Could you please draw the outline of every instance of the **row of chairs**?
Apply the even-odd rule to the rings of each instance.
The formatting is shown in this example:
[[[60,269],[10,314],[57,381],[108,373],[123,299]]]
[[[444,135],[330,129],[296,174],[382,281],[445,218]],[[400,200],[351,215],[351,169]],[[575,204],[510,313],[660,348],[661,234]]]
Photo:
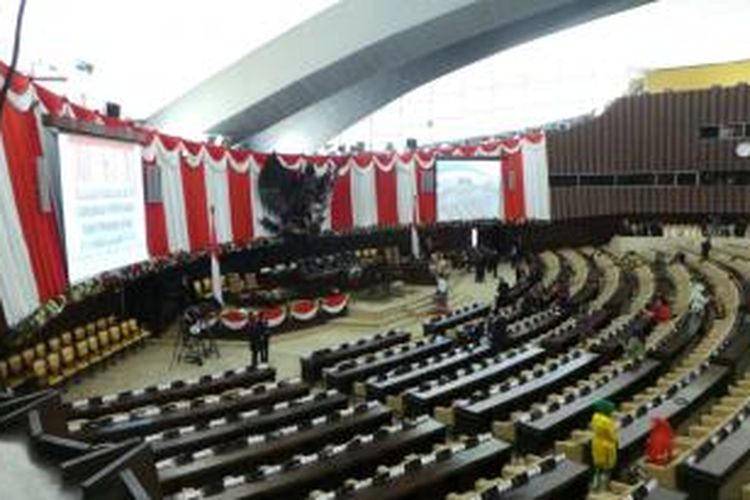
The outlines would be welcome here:
[[[86,370],[139,343],[150,336],[150,331],[140,327],[135,319],[120,321],[114,316],[109,316],[76,328],[72,332],[67,331],[0,361],[0,386],[15,388],[25,385],[34,385],[38,387],[57,386]]]

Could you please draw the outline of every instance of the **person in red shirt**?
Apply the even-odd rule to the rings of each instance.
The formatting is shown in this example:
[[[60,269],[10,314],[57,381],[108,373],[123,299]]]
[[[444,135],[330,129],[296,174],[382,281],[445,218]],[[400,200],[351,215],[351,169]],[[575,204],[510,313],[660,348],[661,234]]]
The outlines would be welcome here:
[[[654,322],[658,323],[662,323],[670,320],[672,316],[671,309],[667,300],[660,296],[655,302],[650,309],[649,313]]]

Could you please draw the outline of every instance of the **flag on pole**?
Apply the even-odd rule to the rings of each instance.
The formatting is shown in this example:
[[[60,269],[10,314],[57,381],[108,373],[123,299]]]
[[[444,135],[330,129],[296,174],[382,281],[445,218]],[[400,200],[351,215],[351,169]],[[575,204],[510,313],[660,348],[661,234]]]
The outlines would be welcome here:
[[[210,222],[209,248],[211,256],[211,280],[212,294],[213,296],[219,304],[224,305],[219,258],[219,249],[215,221],[215,210],[213,206],[210,207]]]
[[[415,193],[414,197],[413,210],[413,220],[411,226],[411,244],[412,254],[415,259],[420,259],[420,253],[419,236],[417,228],[417,225],[419,222],[418,197]]]

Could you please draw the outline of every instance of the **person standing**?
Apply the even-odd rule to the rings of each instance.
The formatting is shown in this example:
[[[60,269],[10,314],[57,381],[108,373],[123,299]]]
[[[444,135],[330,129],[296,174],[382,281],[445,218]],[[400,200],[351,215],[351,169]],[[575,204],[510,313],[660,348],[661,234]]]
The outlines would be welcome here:
[[[270,331],[267,322],[263,317],[258,317],[258,327],[260,346],[260,359],[261,363],[268,363],[269,355],[269,349]]]
[[[612,417],[615,408],[613,403],[604,399],[596,402],[593,409],[594,413],[590,424],[593,434],[591,445],[592,462],[594,469],[592,485],[592,491],[598,491],[607,490],[611,472],[617,464],[618,440],[618,435],[615,421]]]
[[[252,361],[251,365],[255,368],[258,364],[258,360],[261,349],[261,340],[259,334],[259,317],[252,315],[248,321],[247,329],[249,338],[249,343],[252,354]]]
[[[710,252],[712,248],[712,244],[711,241],[710,236],[707,236],[704,240],[701,245],[701,256],[702,260],[707,260],[710,256]]]

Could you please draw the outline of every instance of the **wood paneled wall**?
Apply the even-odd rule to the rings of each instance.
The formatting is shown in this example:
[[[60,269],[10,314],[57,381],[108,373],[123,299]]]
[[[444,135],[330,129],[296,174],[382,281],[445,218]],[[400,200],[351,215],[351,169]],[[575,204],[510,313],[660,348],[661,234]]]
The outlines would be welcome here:
[[[750,159],[738,157],[733,153],[738,140],[699,139],[700,126],[715,124],[728,124],[732,122],[750,122],[750,85],[739,85],[731,88],[713,88],[708,90],[635,95],[619,98],[600,116],[575,124],[568,129],[548,132],[548,150],[551,175],[590,173],[598,174],[661,171],[704,170],[730,170],[750,168]]]

